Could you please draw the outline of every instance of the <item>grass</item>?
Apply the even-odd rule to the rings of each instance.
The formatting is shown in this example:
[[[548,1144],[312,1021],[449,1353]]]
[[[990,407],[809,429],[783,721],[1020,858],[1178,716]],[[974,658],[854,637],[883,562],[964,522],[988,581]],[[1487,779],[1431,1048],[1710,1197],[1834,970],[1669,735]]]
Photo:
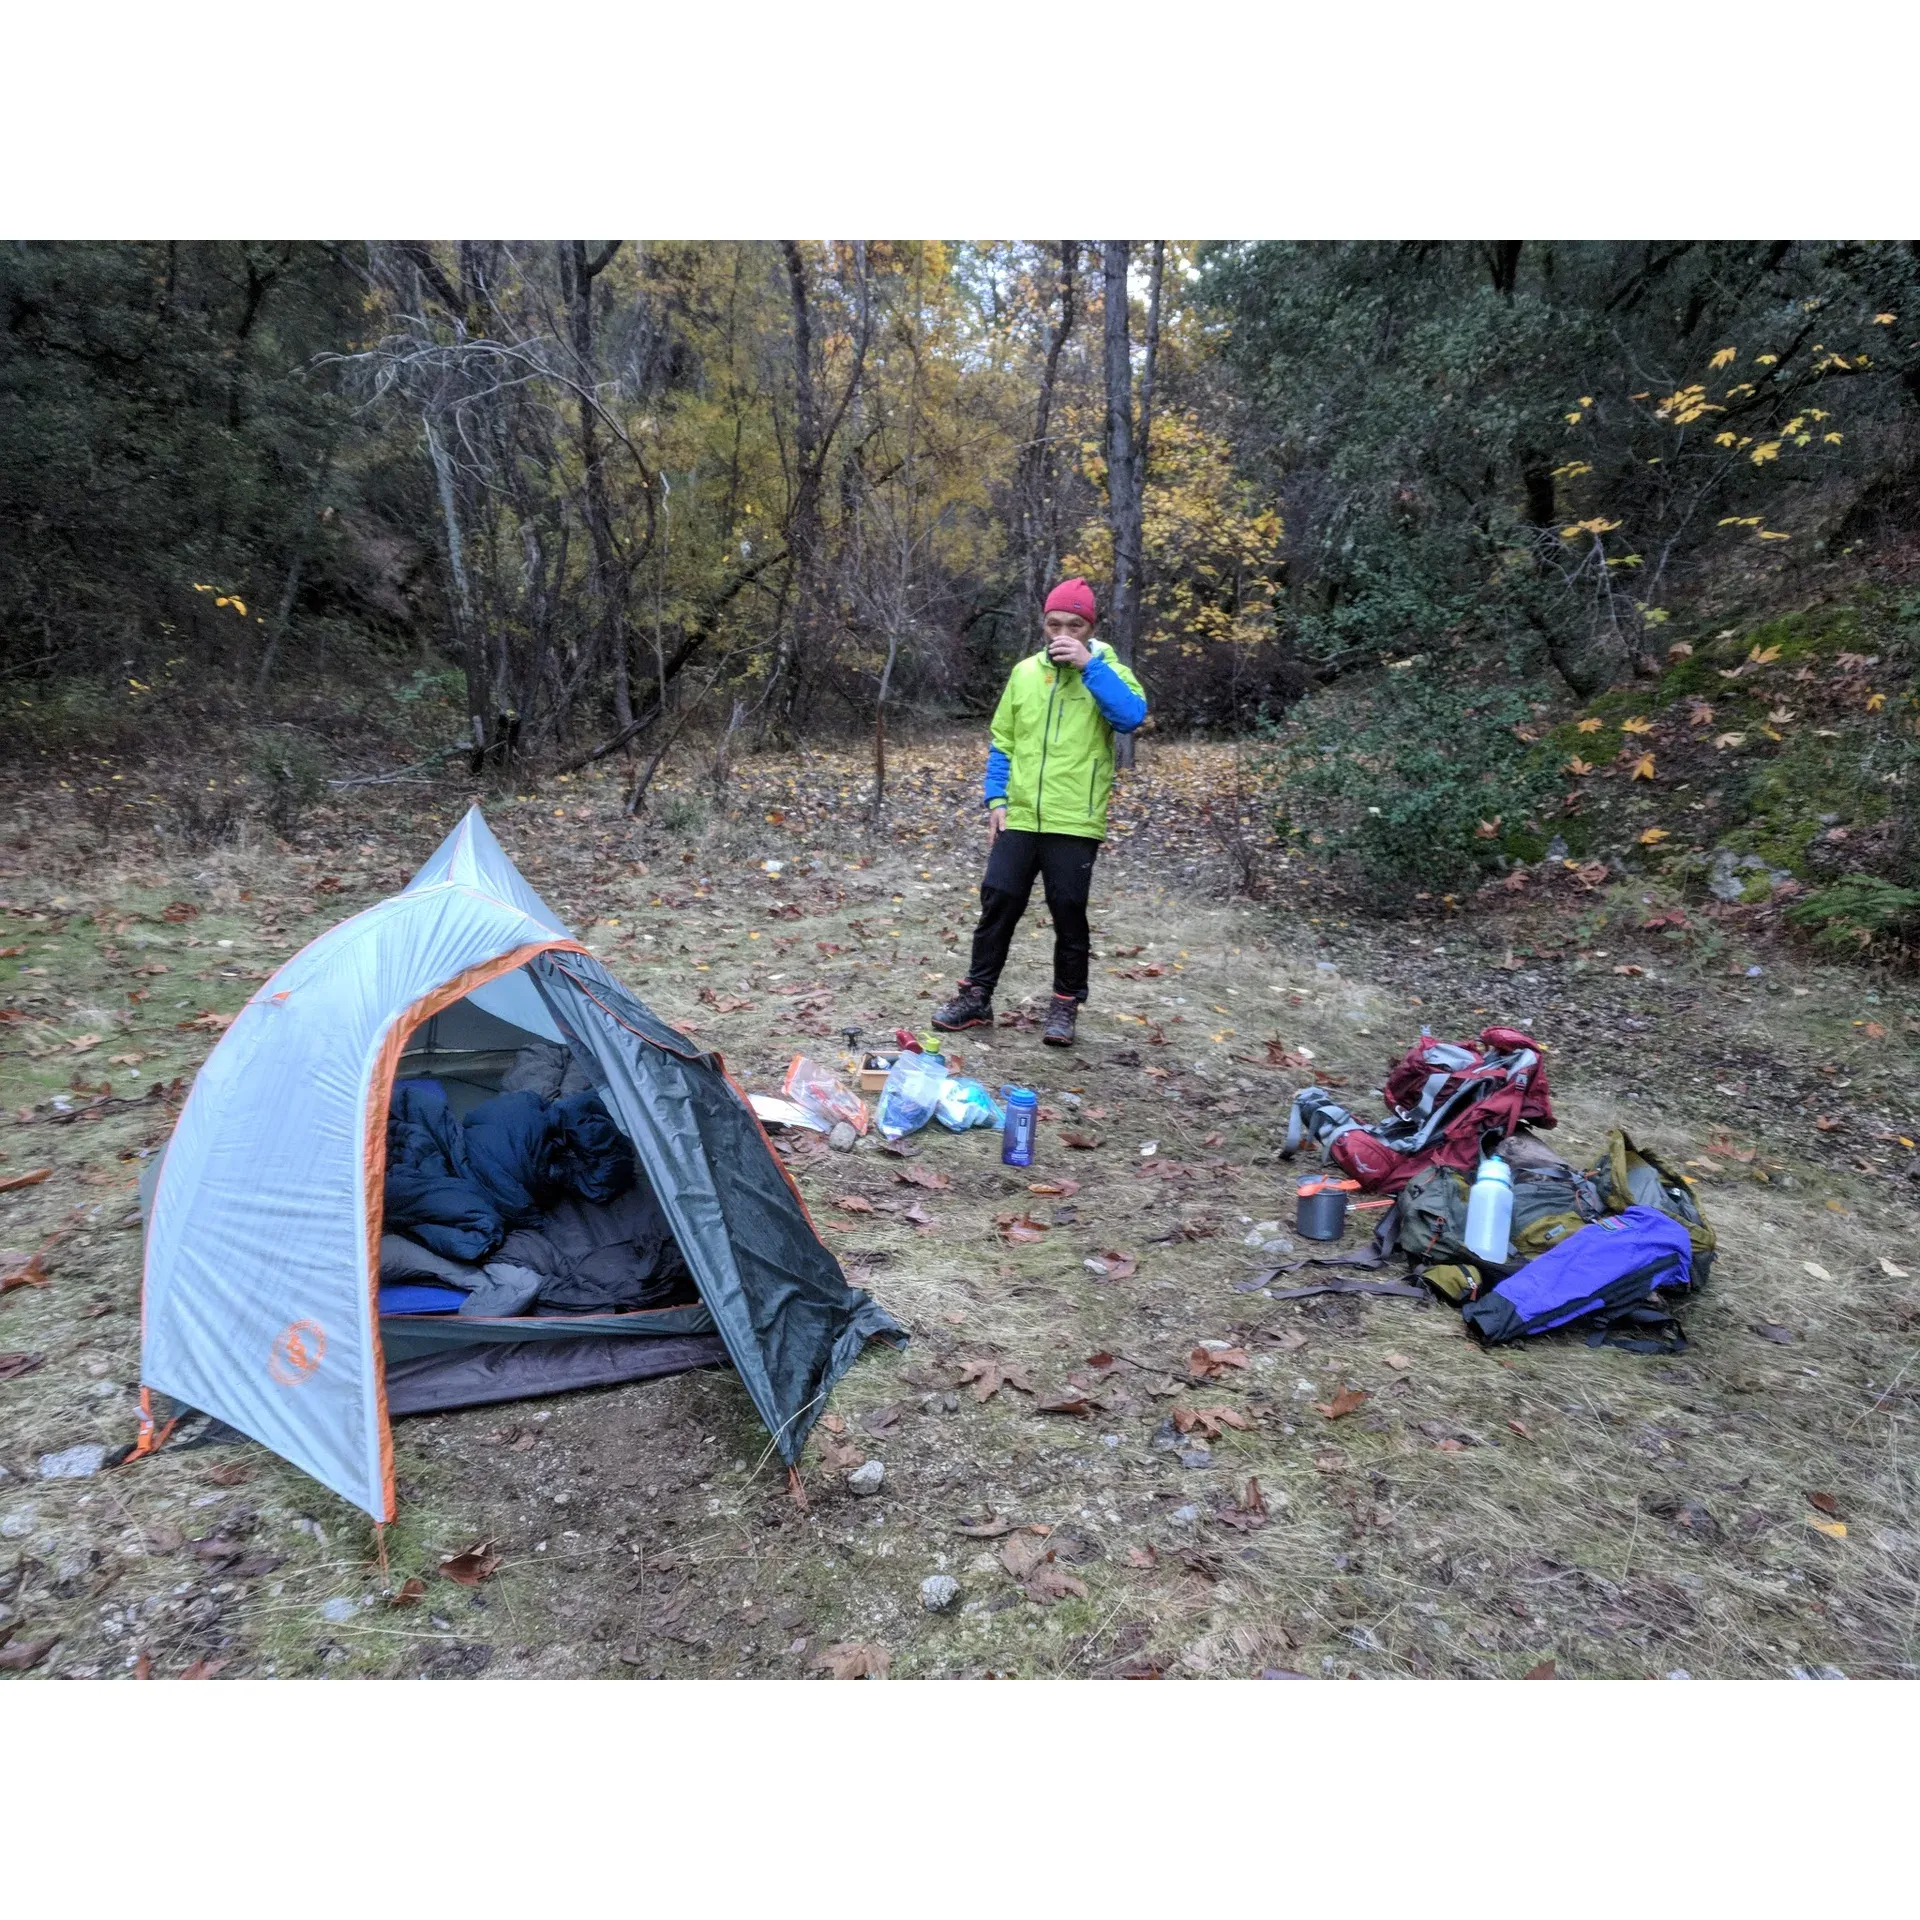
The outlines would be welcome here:
[[[1371,923],[1274,852],[1270,905],[1224,900],[1219,850],[1198,815],[1227,751],[1160,743],[1123,791],[1095,890],[1096,982],[1079,1049],[1063,1058],[1023,1027],[963,1039],[969,1073],[1036,1085],[1050,1110],[1033,1176],[1003,1170],[990,1136],[926,1136],[917,1164],[950,1176],[945,1190],[910,1189],[878,1150],[806,1159],[797,1175],[826,1240],[914,1334],[906,1353],[872,1349],[834,1395],[840,1445],[884,1462],[882,1493],[857,1500],[813,1447],[799,1512],[732,1377],[720,1372],[400,1423],[395,1436],[403,1509],[386,1542],[392,1581],[425,1580],[418,1606],[387,1607],[365,1518],[255,1446],[187,1450],[89,1480],[39,1481],[41,1453],[131,1439],[138,1342],[137,1232],[122,1229],[141,1155],[165,1136],[168,1101],[56,1122],[47,1104],[108,1080],[115,1091],[190,1074],[215,1036],[184,1021],[233,1011],[279,958],[410,874],[465,803],[457,790],[323,808],[297,835],[202,850],[92,845],[82,822],[16,790],[0,927],[0,998],[21,1017],[0,1024],[1,1175],[47,1164],[49,1181],[0,1196],[0,1241],[24,1249],[81,1212],[47,1258],[54,1284],[0,1303],[0,1349],[46,1355],[0,1389],[0,1632],[57,1641],[38,1672],[172,1672],[214,1658],[231,1674],[806,1675],[833,1644],[883,1646],[896,1676],[1125,1672],[1519,1676],[1550,1660],[1564,1676],[1910,1674],[1920,1587],[1920,1522],[1907,1469],[1920,1306],[1906,1264],[1916,1005],[1907,986],[1723,934],[1719,946],[1638,932],[1628,901],[1540,899],[1431,922]],[[1693,1174],[1723,1247],[1711,1287],[1685,1310],[1690,1352],[1652,1359],[1558,1339],[1486,1354],[1438,1303],[1243,1295],[1252,1225],[1289,1217],[1288,1173],[1271,1159],[1297,1073],[1266,1065],[1268,1038],[1307,1050],[1356,1107],[1421,1024],[1466,1033],[1496,1017],[1531,1019],[1551,1045],[1563,1152],[1588,1163],[1616,1124]],[[617,772],[489,803],[490,818],[533,882],[647,1000],[721,1049],[747,1086],[775,1087],[796,1045],[838,1060],[847,1023],[871,1039],[925,1018],[960,969],[982,849],[957,745],[900,749],[887,829],[864,831],[857,757],[748,760],[716,808],[696,756],[658,791],[659,825],[621,820]],[[991,1514],[1039,1527],[1086,1595],[1035,1601],[961,1522]],[[284,1561],[259,1577],[223,1577],[188,1546],[237,1507],[252,1513],[246,1546]],[[1171,1409],[1223,1406],[1240,1415],[1195,1468],[1155,1441]],[[1047,934],[1037,901],[1000,1002],[1045,993]],[[440,1557],[485,1539],[504,1559],[476,1590],[437,1577]],[[1022,1366],[1035,1390],[977,1398],[963,1371],[980,1358]],[[1229,1342],[1249,1363],[1195,1382],[1187,1358],[1202,1341]],[[935,1226],[835,1208],[838,1195],[924,1206]],[[918,1588],[936,1570],[963,1582],[954,1611],[928,1615]],[[1048,1226],[1038,1245],[1009,1245],[995,1222],[1026,1207]],[[1110,1246],[1138,1256],[1132,1278],[1097,1281],[1083,1261]],[[1226,1524],[1254,1478],[1269,1509],[1264,1527]],[[1369,1397],[1338,1421],[1313,1411],[1346,1385]],[[1069,1388],[1093,1404],[1089,1417],[1036,1410]],[[832,996],[812,1019],[793,1015],[793,985]],[[1078,1194],[1035,1197],[1030,1181],[1064,1174]],[[1061,1144],[1070,1123],[1101,1137],[1088,1153]],[[720,1016],[699,991],[753,1002]]]

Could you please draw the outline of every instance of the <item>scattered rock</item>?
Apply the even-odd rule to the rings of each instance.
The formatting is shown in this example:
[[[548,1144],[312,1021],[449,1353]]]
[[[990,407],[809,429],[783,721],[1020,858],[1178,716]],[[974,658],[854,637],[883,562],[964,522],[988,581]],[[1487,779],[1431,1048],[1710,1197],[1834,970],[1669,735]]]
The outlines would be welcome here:
[[[846,1475],[846,1483],[849,1490],[857,1496],[868,1497],[875,1495],[881,1490],[885,1475],[884,1465],[876,1460],[871,1460]]]
[[[834,1125],[827,1137],[827,1143],[830,1149],[843,1153],[852,1151],[859,1137],[850,1122],[842,1121]]]
[[[12,1510],[0,1517],[0,1538],[13,1539],[25,1538],[32,1533],[37,1523],[37,1514],[34,1509],[24,1507]]]
[[[99,1444],[81,1444],[59,1452],[40,1455],[38,1466],[41,1479],[79,1478],[90,1477],[99,1472],[106,1456],[106,1448]]]
[[[939,1613],[950,1609],[960,1597],[961,1589],[959,1581],[950,1574],[935,1574],[923,1581],[920,1588],[922,1606],[929,1612]]]
[[[342,1624],[352,1619],[359,1610],[356,1601],[346,1596],[334,1596],[324,1602],[321,1609],[322,1618],[333,1624]]]
[[[1176,1509],[1170,1517],[1177,1524],[1195,1524],[1201,1519],[1201,1510],[1197,1505],[1189,1504]]]

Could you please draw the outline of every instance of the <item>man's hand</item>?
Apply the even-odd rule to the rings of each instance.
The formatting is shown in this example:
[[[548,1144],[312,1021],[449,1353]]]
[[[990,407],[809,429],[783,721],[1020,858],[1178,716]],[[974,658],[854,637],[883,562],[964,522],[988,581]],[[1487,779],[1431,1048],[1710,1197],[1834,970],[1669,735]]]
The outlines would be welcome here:
[[[1004,805],[996,805],[990,809],[988,814],[989,826],[989,846],[990,852],[1005,825],[1006,813]]]
[[[1082,640],[1066,635],[1050,636],[1047,649],[1050,659],[1058,665],[1084,668],[1092,658],[1091,648]]]

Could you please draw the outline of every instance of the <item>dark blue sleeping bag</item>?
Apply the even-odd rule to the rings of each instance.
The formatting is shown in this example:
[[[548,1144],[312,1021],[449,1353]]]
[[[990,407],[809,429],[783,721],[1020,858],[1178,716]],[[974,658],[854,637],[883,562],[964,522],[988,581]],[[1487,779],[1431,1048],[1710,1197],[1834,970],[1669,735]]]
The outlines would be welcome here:
[[[505,1092],[473,1109],[462,1122],[452,1113],[440,1084],[430,1079],[396,1081],[389,1117],[385,1224],[452,1259],[478,1264],[494,1251],[511,1229],[535,1226],[554,1206],[569,1198],[605,1205],[634,1184],[636,1165],[632,1149],[595,1092],[587,1091],[550,1103],[531,1091]]]
[[[510,1225],[529,1225],[564,1192],[566,1168],[565,1143],[548,1103],[532,1092],[518,1091],[496,1096],[471,1110],[465,1121],[466,1166],[473,1183]]]
[[[396,1081],[389,1112],[384,1220],[387,1230],[403,1231],[444,1257],[469,1263],[481,1262],[496,1248],[507,1230],[499,1210],[469,1176],[464,1133],[437,1081],[424,1079]]]

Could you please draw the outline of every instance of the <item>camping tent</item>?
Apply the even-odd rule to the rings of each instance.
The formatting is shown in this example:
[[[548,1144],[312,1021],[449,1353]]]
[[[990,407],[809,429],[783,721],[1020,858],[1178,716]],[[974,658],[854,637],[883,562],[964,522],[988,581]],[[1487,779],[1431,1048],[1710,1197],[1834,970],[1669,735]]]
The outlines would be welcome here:
[[[166,1152],[147,1223],[142,1384],[248,1433],[381,1521],[395,1514],[390,1414],[631,1379],[729,1359],[790,1467],[830,1388],[871,1336],[903,1341],[900,1328],[866,1293],[850,1288],[723,1062],[651,1013],[585,950],[516,870],[474,807],[404,891],[322,933],[255,992],[199,1072]],[[565,1041],[634,1151],[696,1285],[698,1302],[650,1312],[502,1319],[381,1313],[379,1291],[389,1103],[402,1060],[463,1058],[534,1040]]]

